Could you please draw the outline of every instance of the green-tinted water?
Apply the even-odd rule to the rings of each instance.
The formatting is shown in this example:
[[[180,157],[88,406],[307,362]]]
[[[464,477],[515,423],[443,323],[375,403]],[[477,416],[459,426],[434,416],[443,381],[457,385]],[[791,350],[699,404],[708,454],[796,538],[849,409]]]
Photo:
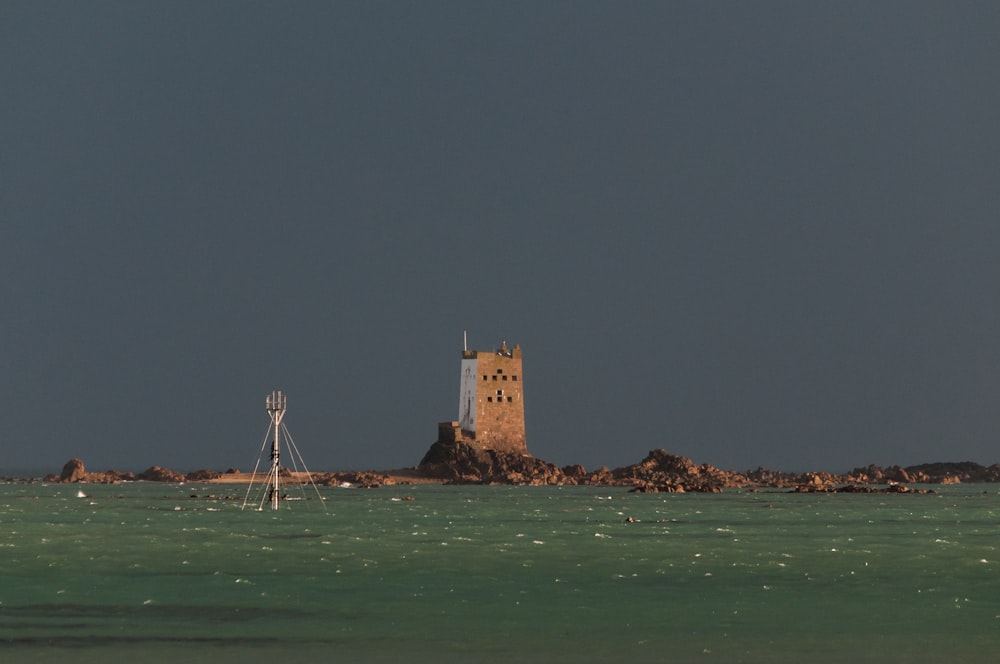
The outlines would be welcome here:
[[[245,487],[135,484],[119,486],[0,485],[0,657],[101,662],[118,655],[150,661],[257,661],[289,656],[361,661],[622,661],[721,662],[878,661],[897,656],[920,662],[992,661],[1000,644],[998,524],[1000,498],[994,485],[943,488],[938,495],[801,495],[778,493],[703,495],[641,495],[603,488],[402,487],[373,490],[323,489],[328,512],[316,500],[283,504],[280,512],[240,511]],[[211,492],[231,494],[238,499],[191,499]]]

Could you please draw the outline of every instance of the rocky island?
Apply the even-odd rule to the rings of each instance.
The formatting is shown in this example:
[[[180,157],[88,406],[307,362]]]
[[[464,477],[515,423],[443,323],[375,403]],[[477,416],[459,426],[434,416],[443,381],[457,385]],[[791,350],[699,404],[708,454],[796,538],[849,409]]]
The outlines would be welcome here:
[[[440,484],[529,485],[575,485],[623,488],[633,492],[716,493],[726,489],[760,490],[777,489],[797,492],[902,493],[928,492],[928,489],[911,489],[910,484],[944,484],[1000,482],[1000,463],[988,467],[971,462],[925,464],[907,467],[871,465],[857,468],[845,474],[822,472],[791,473],[760,468],[744,472],[720,469],[706,463],[697,465],[689,458],[668,453],[662,449],[651,450],[643,460],[634,464],[612,469],[605,467],[589,471],[580,465],[558,466],[530,455],[477,448],[463,442],[438,441],[432,445],[417,466],[389,471],[312,472],[312,480],[319,485],[349,485],[370,488],[389,485]],[[225,471],[203,470],[181,473],[154,465],[140,473],[113,470],[94,472],[87,471],[82,460],[74,457],[65,464],[60,474],[46,476],[42,481],[68,483],[116,483],[130,481],[231,483],[249,482],[251,475],[232,468]],[[286,481],[309,481],[305,474],[281,469]]]

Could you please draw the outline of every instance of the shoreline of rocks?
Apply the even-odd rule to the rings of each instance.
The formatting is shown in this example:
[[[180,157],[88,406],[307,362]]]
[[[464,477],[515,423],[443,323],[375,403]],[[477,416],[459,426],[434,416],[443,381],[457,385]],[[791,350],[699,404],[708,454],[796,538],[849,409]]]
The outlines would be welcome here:
[[[558,466],[535,457],[474,448],[465,442],[437,442],[432,445],[416,467],[384,471],[348,471],[297,473],[284,468],[280,470],[286,482],[311,482],[323,486],[348,486],[366,488],[399,485],[432,484],[455,485],[466,484],[538,486],[550,485],[616,487],[639,493],[718,493],[726,489],[762,490],[767,489],[805,493],[933,493],[933,489],[913,489],[907,484],[930,484],[989,483],[1000,482],[1000,463],[988,467],[972,462],[945,462],[906,467],[868,465],[844,474],[821,472],[792,473],[761,468],[745,472],[719,469],[709,464],[696,464],[690,459],[655,448],[639,463],[613,469],[605,467],[589,471],[580,465]],[[246,483],[263,478],[233,468],[223,471],[203,469],[183,474],[157,465],[138,473],[114,470],[88,472],[82,460],[74,457],[65,464],[60,474],[22,480],[32,482],[109,484],[137,481],[161,482]]]

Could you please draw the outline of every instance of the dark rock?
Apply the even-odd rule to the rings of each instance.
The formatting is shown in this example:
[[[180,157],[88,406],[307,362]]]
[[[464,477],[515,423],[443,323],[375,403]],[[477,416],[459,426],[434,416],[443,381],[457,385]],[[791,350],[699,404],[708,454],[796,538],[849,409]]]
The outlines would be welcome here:
[[[504,484],[527,485],[552,485],[574,483],[555,465],[536,458],[530,455],[480,449],[463,442],[438,441],[431,446],[417,468],[423,476],[457,484]]]
[[[377,488],[393,483],[390,477],[384,474],[370,471],[359,471],[361,472],[350,471],[333,473],[323,476],[320,483],[327,485],[335,486],[346,483],[362,488]]]
[[[634,465],[615,469],[611,474],[618,482],[631,484],[636,492],[686,492],[719,493],[724,488],[738,488],[750,485],[750,481],[745,475],[732,471],[724,471],[707,464],[697,465],[689,458],[671,454],[662,449],[651,450],[644,460]]]
[[[135,477],[139,480],[178,483],[185,481],[185,476],[175,471],[157,466],[152,466]]]
[[[217,471],[206,469],[202,469],[187,473],[185,477],[187,481],[208,481],[220,478],[223,475]]]
[[[802,484],[792,490],[797,493],[841,493],[864,494],[893,494],[897,493],[916,494],[934,494],[932,489],[914,489],[901,484],[890,484],[886,487],[863,484],[850,483],[845,485],[821,484]]]

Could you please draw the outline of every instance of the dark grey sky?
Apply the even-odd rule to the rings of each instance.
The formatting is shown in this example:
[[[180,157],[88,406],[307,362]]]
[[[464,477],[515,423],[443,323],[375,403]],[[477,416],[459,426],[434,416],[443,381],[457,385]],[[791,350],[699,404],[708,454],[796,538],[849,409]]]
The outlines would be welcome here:
[[[0,259],[2,263],[2,414],[7,428],[0,467],[56,470],[73,455],[95,468],[252,466],[267,428],[264,395],[277,387],[289,394],[288,427],[311,468],[389,468],[415,464],[436,437],[436,422],[457,418],[462,331],[475,349],[490,349],[503,338],[523,346],[529,450],[557,464],[625,465],[659,447],[722,467],[845,470],[857,465],[959,460],[1000,462],[1000,122],[1000,5],[994,2],[135,2],[31,2],[0,2]]]

